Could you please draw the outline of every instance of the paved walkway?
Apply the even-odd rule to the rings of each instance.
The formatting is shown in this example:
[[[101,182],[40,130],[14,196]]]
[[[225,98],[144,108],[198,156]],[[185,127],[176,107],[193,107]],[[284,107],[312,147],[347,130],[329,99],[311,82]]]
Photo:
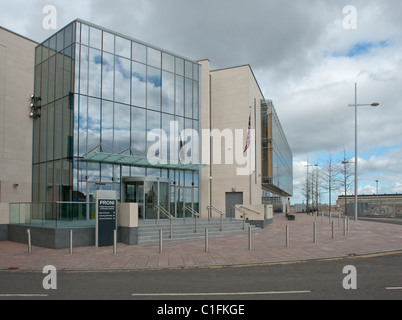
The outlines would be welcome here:
[[[327,216],[321,222],[321,217],[317,218],[317,242],[313,243],[313,224],[316,218],[304,214],[296,215],[296,221],[289,221],[282,215],[275,217],[273,223],[264,230],[254,229],[252,236],[252,250],[249,250],[248,233],[209,239],[209,253],[205,252],[205,240],[164,241],[163,254],[159,254],[159,244],[144,244],[136,246],[129,246],[122,244],[118,244],[117,255],[113,255],[113,247],[101,248],[90,247],[74,248],[73,256],[69,254],[69,249],[56,250],[33,247],[32,254],[27,254],[27,245],[10,242],[0,242],[0,269],[42,270],[45,265],[53,265],[59,270],[103,270],[117,269],[124,270],[148,268],[163,268],[241,265],[301,260],[341,257],[398,250],[402,250],[402,226],[389,224],[363,221],[355,222],[351,220],[348,234],[344,235],[343,220],[338,227],[338,218],[334,219],[335,239],[332,239],[332,227]],[[289,228],[289,247],[286,247],[286,224]]]

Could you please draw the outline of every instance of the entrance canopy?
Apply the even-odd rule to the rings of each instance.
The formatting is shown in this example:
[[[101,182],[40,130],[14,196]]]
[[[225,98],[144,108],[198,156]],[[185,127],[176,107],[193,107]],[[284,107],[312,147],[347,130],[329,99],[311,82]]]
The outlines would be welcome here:
[[[125,155],[121,154],[115,154],[99,152],[90,152],[83,157],[82,160],[88,162],[102,163],[123,165],[127,166],[148,167],[167,169],[192,170],[198,170],[202,168],[207,167],[207,165],[190,163],[186,164],[179,161],[162,160],[150,161],[146,158],[134,156]]]

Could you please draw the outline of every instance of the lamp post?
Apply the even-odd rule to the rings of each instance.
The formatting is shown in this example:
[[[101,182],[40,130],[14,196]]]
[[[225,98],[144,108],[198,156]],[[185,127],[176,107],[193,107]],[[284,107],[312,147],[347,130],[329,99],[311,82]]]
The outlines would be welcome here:
[[[355,104],[349,104],[349,107],[355,107],[355,221],[359,220],[358,219],[358,158],[357,139],[357,107],[364,106],[378,107],[380,103],[364,104],[357,104],[357,83],[355,83]]]

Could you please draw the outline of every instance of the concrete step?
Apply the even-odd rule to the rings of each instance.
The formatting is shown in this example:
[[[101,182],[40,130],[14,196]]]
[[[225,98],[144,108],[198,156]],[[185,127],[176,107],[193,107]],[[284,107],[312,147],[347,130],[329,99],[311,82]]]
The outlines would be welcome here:
[[[220,230],[220,219],[211,219],[208,223],[208,219],[199,219],[197,222],[197,232],[195,232],[195,224],[194,219],[186,219],[185,224],[183,219],[175,219],[172,226],[173,232],[173,240],[186,239],[190,239],[205,238],[205,229],[208,228],[209,237],[217,237],[235,233],[239,234],[246,233],[248,230],[249,224],[246,223],[245,230],[243,230],[243,222],[228,219],[224,219],[223,224],[223,231]],[[144,221],[140,222],[138,239],[140,243],[159,242],[159,230],[163,230],[163,236],[164,240],[170,240],[170,222],[165,220],[161,220],[156,223],[153,221]]]

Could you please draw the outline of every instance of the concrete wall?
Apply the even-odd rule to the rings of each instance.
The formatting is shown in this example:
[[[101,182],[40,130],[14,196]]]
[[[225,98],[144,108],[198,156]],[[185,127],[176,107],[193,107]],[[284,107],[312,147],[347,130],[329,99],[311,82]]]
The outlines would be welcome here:
[[[221,143],[221,164],[216,164],[213,151],[210,167],[201,171],[201,211],[204,218],[207,214],[205,206],[212,202],[213,206],[225,213],[225,194],[231,192],[243,192],[243,204],[261,204],[262,199],[261,182],[261,132],[260,128],[261,100],[264,98],[249,65],[213,71],[209,71],[209,61],[201,61],[201,89],[202,129],[217,129],[222,133],[227,129],[232,130],[233,142],[227,143],[223,137]],[[255,171],[250,175],[239,175],[237,170],[247,165],[238,163],[242,160],[250,161],[243,152],[246,142],[250,112],[251,112],[251,127],[256,130],[256,144],[250,149],[254,160]],[[242,139],[236,139],[235,130],[243,130]],[[212,139],[212,146],[218,141]],[[209,178],[212,177],[212,184]]]
[[[34,56],[36,43],[0,27],[0,225],[8,224],[9,208],[9,203],[18,202],[31,202],[32,158],[32,120],[29,116],[30,108],[30,96],[33,92],[34,74]]]

